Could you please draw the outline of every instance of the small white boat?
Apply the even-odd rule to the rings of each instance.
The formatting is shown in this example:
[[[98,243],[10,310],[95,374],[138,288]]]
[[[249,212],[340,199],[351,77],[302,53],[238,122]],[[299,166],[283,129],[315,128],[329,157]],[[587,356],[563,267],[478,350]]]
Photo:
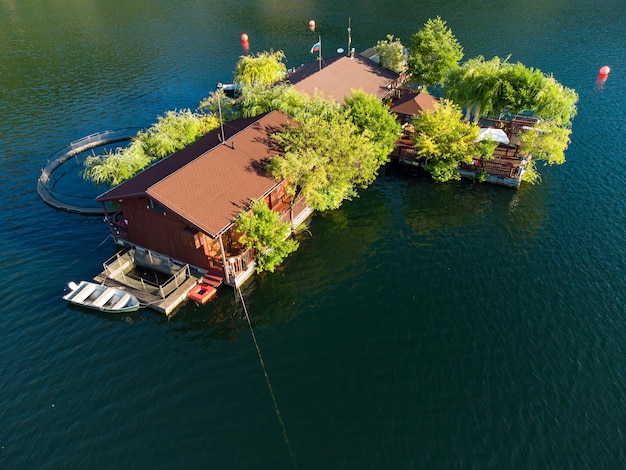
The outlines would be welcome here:
[[[131,294],[119,289],[98,284],[86,281],[81,281],[78,285],[72,281],[68,285],[70,292],[65,295],[63,299],[72,304],[88,308],[107,313],[119,313],[132,312],[138,310],[140,306],[137,298]]]

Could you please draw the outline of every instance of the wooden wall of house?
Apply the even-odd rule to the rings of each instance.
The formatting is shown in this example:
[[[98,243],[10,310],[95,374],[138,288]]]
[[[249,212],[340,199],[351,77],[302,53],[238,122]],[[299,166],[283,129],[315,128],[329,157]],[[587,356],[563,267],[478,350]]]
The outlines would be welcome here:
[[[139,197],[124,200],[121,205],[121,209],[128,223],[127,232],[127,240],[132,243],[165,255],[177,260],[205,269],[216,269],[215,263],[210,258],[221,259],[221,254],[218,240],[213,239],[193,227],[183,219],[159,207],[146,197]]]

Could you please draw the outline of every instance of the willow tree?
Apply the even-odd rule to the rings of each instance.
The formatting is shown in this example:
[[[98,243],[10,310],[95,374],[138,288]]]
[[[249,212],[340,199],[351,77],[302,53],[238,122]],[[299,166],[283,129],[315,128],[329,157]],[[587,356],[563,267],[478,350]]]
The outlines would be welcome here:
[[[439,16],[435,19],[430,19],[425,23],[423,28],[415,33],[409,45],[408,70],[414,80],[421,83],[425,86],[443,84],[449,71],[457,67],[463,56],[463,49],[451,31]]]
[[[443,96],[453,101],[466,109],[465,119],[469,120],[473,113],[476,122],[481,115],[491,115],[500,113],[505,105],[504,96],[509,94],[509,86],[503,79],[500,73],[502,62],[497,56],[487,62],[480,56],[469,60],[461,67],[449,71]]]
[[[217,117],[221,114],[225,123],[242,117],[240,107],[235,99],[228,97],[223,90],[217,90],[200,102],[198,109],[201,111]]]
[[[490,146],[479,146],[475,142],[479,134],[479,127],[475,124],[462,121],[462,112],[459,106],[448,100],[444,100],[432,111],[427,111],[414,117],[412,122],[415,129],[414,140],[414,147],[418,156],[426,159],[426,169],[437,182],[461,179],[458,170],[459,163],[470,163],[474,160],[491,156],[484,154]]]
[[[253,200],[249,211],[242,211],[236,225],[236,231],[243,233],[239,240],[246,248],[253,248],[256,252],[256,272],[267,271],[273,272],[276,267],[280,265],[287,256],[298,248],[298,242],[290,238],[291,230],[290,225],[279,220],[279,214],[271,210],[264,200]]]
[[[83,177],[99,185],[108,186],[115,186],[130,178],[151,164],[189,145],[208,132],[219,127],[219,121],[215,116],[192,112],[187,109],[178,111],[169,111],[164,115],[159,117],[157,123],[146,130],[138,133],[132,140],[129,146],[122,148],[118,148],[114,151],[104,155],[88,157],[84,164]]]
[[[530,112],[539,117],[553,121],[558,125],[569,126],[576,113],[577,94],[573,90],[563,86],[552,77],[544,74],[540,70],[526,67],[520,63],[509,63],[508,58],[503,60],[496,56],[488,61],[481,56],[466,61],[462,67],[449,71],[443,95],[466,109],[466,121],[472,113],[476,122],[482,116],[498,116],[504,114],[519,114],[525,112]]]
[[[285,76],[287,69],[284,63],[285,55],[283,51],[267,51],[248,56],[241,56],[235,67],[234,76],[234,83],[244,86],[258,85],[256,86],[270,85],[280,80]]]
[[[291,84],[280,83],[276,85],[257,85],[244,87],[238,103],[238,107],[241,113],[242,117],[252,117],[273,110],[279,110],[289,115],[294,115],[307,106],[309,99],[307,95],[295,89]]]
[[[393,71],[399,73],[406,69],[406,59],[404,53],[404,47],[398,37],[394,39],[394,35],[387,35],[386,40],[378,41],[374,49],[379,57],[380,65]]]
[[[521,152],[532,155],[535,160],[543,161],[548,164],[561,164],[565,162],[565,152],[570,142],[571,129],[557,125],[554,121],[540,121],[531,129],[526,130],[519,135]]]

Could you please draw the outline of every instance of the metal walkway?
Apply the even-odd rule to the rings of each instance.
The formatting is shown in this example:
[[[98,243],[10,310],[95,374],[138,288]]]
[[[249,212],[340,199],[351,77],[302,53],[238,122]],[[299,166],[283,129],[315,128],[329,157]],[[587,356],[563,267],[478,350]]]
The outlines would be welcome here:
[[[95,207],[86,207],[72,204],[62,201],[55,196],[54,187],[57,181],[54,174],[63,164],[76,155],[87,150],[112,143],[128,141],[137,134],[140,128],[122,128],[124,129],[113,130],[96,133],[74,141],[55,153],[42,170],[37,185],[37,191],[42,200],[47,204],[56,209],[78,214],[98,216],[104,214],[103,208]]]

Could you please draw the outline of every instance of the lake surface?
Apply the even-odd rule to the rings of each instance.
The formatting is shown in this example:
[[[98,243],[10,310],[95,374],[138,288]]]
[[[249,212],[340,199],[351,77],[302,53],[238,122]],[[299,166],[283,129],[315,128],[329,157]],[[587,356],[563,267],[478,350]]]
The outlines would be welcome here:
[[[623,140],[626,133],[626,9],[622,0],[530,0],[525,2],[441,1],[343,3],[327,1],[69,1],[0,0],[0,188],[3,234],[0,240],[0,468],[435,468],[626,468],[626,176]],[[427,19],[440,15],[465,48],[465,57],[499,55],[541,69],[580,94],[580,104],[565,165],[541,168],[543,183],[514,190],[465,182],[438,185],[423,176],[387,169],[373,186],[335,212],[315,215],[299,250],[276,273],[257,276],[242,289],[278,407],[277,414],[240,301],[226,288],[206,307],[188,303],[170,320],[148,310],[120,317],[102,316],[68,307],[61,299],[67,281],[92,278],[115,249],[102,218],[66,214],[47,207],[34,191],[40,170],[54,151],[83,136],[108,129],[148,126],[169,109],[193,108],[221,82],[229,82],[241,51],[240,34],[249,34],[251,51],[284,50],[290,68],[312,60],[309,50],[320,34],[327,55],[347,46],[347,23],[351,17],[353,46],[360,52],[392,33],[406,44]],[[604,86],[597,86],[595,78],[602,64],[613,68]],[[308,20],[316,19],[317,32],[308,31]]]

